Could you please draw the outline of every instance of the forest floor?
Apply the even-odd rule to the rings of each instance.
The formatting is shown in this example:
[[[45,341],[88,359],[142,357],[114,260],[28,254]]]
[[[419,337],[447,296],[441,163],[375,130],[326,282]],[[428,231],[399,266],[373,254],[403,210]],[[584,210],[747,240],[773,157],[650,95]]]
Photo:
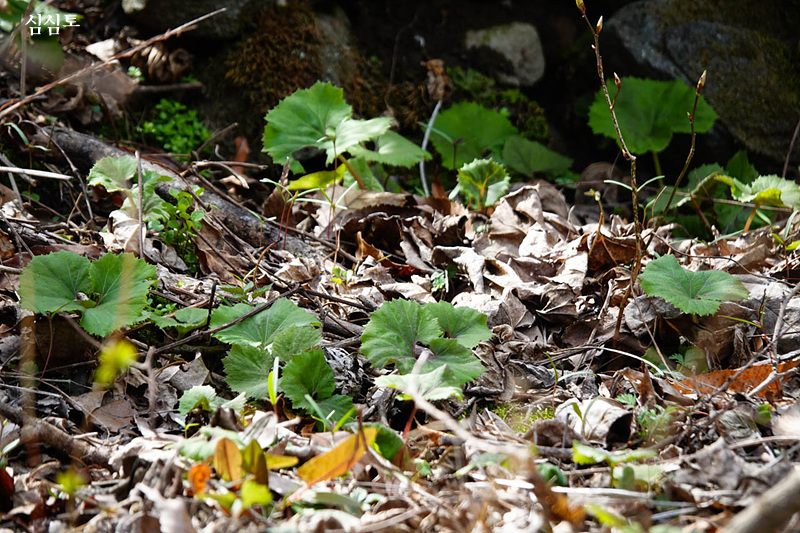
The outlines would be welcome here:
[[[583,207],[579,218],[559,187],[543,180],[516,185],[491,207],[471,206],[434,190],[431,197],[334,185],[301,196],[287,186],[289,163],[274,187],[251,178],[267,168],[247,162],[246,149],[227,155],[180,157],[71,126],[77,117],[109,113],[114,102],[86,99],[81,80],[104,73],[120,94],[131,89],[130,78],[108,66],[135,53],[126,52],[23,94],[10,71],[5,72],[0,115],[4,184],[0,186],[0,419],[0,529],[31,531],[623,531],[767,531],[796,528],[800,418],[797,406],[800,303],[797,294],[796,228],[788,210],[776,211],[771,224],[707,242],[676,238],[673,223],[658,227]],[[736,209],[756,209],[755,203],[738,202]]]

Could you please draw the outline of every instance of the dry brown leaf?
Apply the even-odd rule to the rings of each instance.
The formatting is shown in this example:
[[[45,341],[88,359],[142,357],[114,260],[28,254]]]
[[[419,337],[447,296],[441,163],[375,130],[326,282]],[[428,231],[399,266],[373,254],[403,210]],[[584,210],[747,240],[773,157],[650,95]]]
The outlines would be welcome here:
[[[232,481],[241,479],[244,474],[242,466],[242,455],[235,443],[231,439],[223,438],[217,442],[213,458],[215,470],[220,477],[227,481]]]

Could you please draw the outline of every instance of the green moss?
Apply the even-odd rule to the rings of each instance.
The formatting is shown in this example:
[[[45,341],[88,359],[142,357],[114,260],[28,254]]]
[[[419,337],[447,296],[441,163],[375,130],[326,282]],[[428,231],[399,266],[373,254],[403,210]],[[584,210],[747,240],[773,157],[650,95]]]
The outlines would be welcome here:
[[[493,406],[489,409],[496,414],[508,424],[513,430],[521,433],[525,432],[533,426],[537,420],[553,419],[554,413],[551,407],[531,409],[530,407],[511,404],[506,403]]]
[[[485,107],[495,109],[506,115],[519,131],[522,137],[545,144],[549,142],[549,133],[543,108],[535,101],[529,98],[518,89],[502,90],[496,87],[495,80],[470,67],[466,70],[456,66],[448,70],[458,100],[473,101]]]
[[[280,100],[293,93],[296,89],[308,87],[318,80],[321,70],[320,45],[313,13],[304,3],[293,4],[289,7],[274,7],[257,16],[251,36],[243,40],[227,57],[225,63],[228,70],[225,77],[236,87],[241,89],[243,95],[259,114],[264,114],[277,104]]]

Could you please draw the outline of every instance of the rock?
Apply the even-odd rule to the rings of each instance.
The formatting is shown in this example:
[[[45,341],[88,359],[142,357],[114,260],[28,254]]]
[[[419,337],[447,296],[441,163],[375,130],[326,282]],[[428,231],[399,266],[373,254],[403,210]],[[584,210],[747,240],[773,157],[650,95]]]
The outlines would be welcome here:
[[[465,39],[467,49],[485,47],[499,54],[509,62],[512,68],[512,74],[497,73],[498,80],[509,85],[527,87],[532,86],[543,77],[545,68],[545,61],[543,48],[536,28],[531,24],[519,22],[515,22],[508,24],[500,25],[485,29],[467,31]]]
[[[730,1],[714,0],[700,3],[689,0],[643,0],[620,9],[605,25],[621,42],[637,63],[634,74],[681,79],[694,86],[703,70],[708,70],[708,79],[703,93],[709,103],[719,115],[719,120],[748,150],[765,155],[777,162],[784,160],[797,121],[800,117],[800,75],[796,67],[800,60],[800,50],[794,30],[800,26],[800,1],[788,0],[794,8],[772,9],[757,1]],[[800,146],[795,145],[792,161],[800,161]]]
[[[160,33],[222,8],[226,8],[225,12],[219,14],[203,22],[187,35],[196,38],[220,40],[232,39],[249,23],[253,15],[271,5],[273,1],[249,0],[197,0],[188,2],[181,0],[122,0],[122,6],[125,13],[135,19],[138,23],[152,31]]]

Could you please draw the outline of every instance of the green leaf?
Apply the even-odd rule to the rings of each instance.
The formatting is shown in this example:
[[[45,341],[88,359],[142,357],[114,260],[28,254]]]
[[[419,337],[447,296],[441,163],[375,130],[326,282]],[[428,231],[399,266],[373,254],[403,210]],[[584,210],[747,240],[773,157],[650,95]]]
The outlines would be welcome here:
[[[320,171],[305,175],[289,183],[287,190],[293,190],[318,189],[324,189],[336,182],[341,181],[346,170],[345,165],[341,164],[335,170],[327,171]]]
[[[143,174],[143,192],[142,196],[143,202],[142,214],[145,221],[159,220],[164,221],[170,219],[170,204],[159,197],[155,191],[156,187],[159,182],[171,181],[169,177],[160,175],[152,171],[145,171]],[[131,218],[138,219],[138,213],[139,191],[138,182],[132,186],[128,195],[120,208],[123,212],[127,213]]]
[[[297,91],[282,101],[267,114],[263,140],[264,149],[277,164],[283,164],[287,157],[290,159],[292,172],[302,172],[302,167],[291,155],[300,148],[311,146],[327,151],[327,163],[331,162],[335,156],[358,144],[378,137],[387,131],[391,122],[389,118],[378,118],[365,121],[351,119],[352,109],[343,99],[343,90],[328,83],[318,82],[310,88]]]
[[[428,360],[422,368],[426,371],[429,369],[445,365],[453,374],[456,383],[462,385],[480,377],[486,370],[482,363],[476,357],[472,355],[471,350],[459,344],[457,340],[453,339],[435,339],[430,344],[430,348],[433,353],[433,357]]]
[[[449,169],[459,168],[475,159],[486,156],[484,152],[490,151],[500,155],[507,139],[519,133],[506,116],[485,108],[475,103],[466,102],[456,104],[439,115],[432,127],[431,142],[441,155],[443,166]]]
[[[303,326],[291,326],[283,329],[275,334],[273,338],[272,351],[272,356],[278,358],[282,361],[289,361],[296,355],[311,349],[319,345],[322,341],[322,337],[319,329],[308,325]]]
[[[424,308],[436,318],[447,337],[457,340],[459,344],[469,349],[475,348],[481,341],[492,339],[492,331],[486,326],[487,316],[473,309],[465,307],[454,307],[451,303],[443,301],[425,304]]]
[[[35,256],[20,275],[20,285],[19,292],[23,308],[39,313],[52,313],[60,311],[83,311],[83,307],[77,299],[79,293],[89,294],[91,290],[91,281],[89,275],[90,263],[88,259],[73,252],[66,250],[42,256]]]
[[[750,202],[759,205],[769,205],[779,207],[789,206],[795,209],[800,209],[800,187],[793,181],[787,180],[775,175],[760,176],[751,183],[746,184],[735,178],[728,178],[720,175],[719,179],[729,184],[734,198],[743,202]]]
[[[506,141],[503,151],[503,161],[512,169],[529,177],[538,172],[544,172],[554,174],[559,174],[568,170],[573,160],[550,150],[540,143],[528,140],[518,136],[512,136]]]
[[[320,325],[314,316],[300,308],[288,299],[283,298],[278,300],[269,308],[241,322],[212,335],[219,340],[231,344],[244,344],[256,347],[265,348],[272,343],[274,335],[280,330],[293,326]],[[212,314],[210,326],[214,328],[228,323],[253,310],[253,307],[247,304],[239,303],[232,307],[219,307]]]
[[[662,298],[683,312],[702,316],[716,313],[722,301],[729,300],[733,301],[747,298],[750,294],[740,281],[728,273],[716,270],[697,272],[690,271],[680,266],[673,255],[668,255],[650,262],[640,276],[642,288],[648,295]]]
[[[724,171],[729,175],[736,178],[745,183],[751,183],[760,175],[756,169],[749,161],[745,150],[739,150],[728,162]]]
[[[458,182],[464,195],[471,201],[476,200],[479,208],[494,205],[507,191],[510,183],[510,179],[503,166],[492,159],[477,159],[459,168]]]
[[[227,356],[222,360],[226,375],[226,382],[232,390],[245,394],[248,398],[259,399],[268,399],[268,376],[271,369],[274,356],[264,349],[248,345],[233,345]]]
[[[674,133],[691,133],[691,127],[686,114],[692,110],[696,90],[687,86],[682,80],[659,81],[626,77],[621,79],[622,85],[615,104],[615,110],[619,125],[628,148],[633,154],[643,154],[651,151],[660,152],[666,148]],[[589,124],[595,134],[601,134],[618,142],[612,118],[603,91],[601,90],[596,93],[594,102],[589,109]],[[718,116],[701,95],[698,102],[694,122],[696,132],[700,133],[708,131]]]
[[[429,401],[434,401],[448,399],[454,397],[458,399],[463,398],[462,390],[445,364],[441,365],[428,372],[421,373],[416,376],[409,374],[391,374],[377,377],[374,383],[379,387],[393,388],[403,391],[409,391],[413,380],[421,396]],[[401,394],[400,398],[404,400],[413,400],[409,394]]]
[[[320,410],[325,417],[332,422],[337,422],[350,411],[353,409],[353,400],[349,396],[343,395],[334,395],[327,398],[323,398],[315,401]],[[316,412],[312,410],[310,414]]]
[[[401,437],[393,430],[379,423],[364,424],[368,427],[376,427],[378,431],[375,443],[378,447],[379,451],[383,457],[391,461],[395,456],[403,447],[405,443]]]
[[[380,163],[393,166],[410,167],[418,163],[424,159],[430,159],[429,153],[399,134],[390,130],[385,133],[375,140],[375,150],[370,150],[359,145],[351,147],[348,152],[356,157],[362,157],[367,161]]]
[[[380,117],[367,120],[346,119],[337,126],[334,135],[327,140],[322,142],[319,147],[327,151],[328,155],[327,163],[331,163],[336,156],[345,152],[361,143],[375,139],[386,133],[391,125],[391,119],[387,117]]]
[[[247,480],[243,482],[239,491],[239,495],[242,501],[242,505],[243,509],[248,509],[254,505],[267,506],[272,500],[272,495],[268,486],[252,480]]]
[[[286,364],[280,383],[282,389],[295,407],[313,411],[311,405],[304,396],[309,395],[316,401],[331,397],[335,389],[334,374],[327,362],[321,349],[318,349],[299,354]]]
[[[128,189],[128,181],[137,173],[137,166],[136,159],[130,156],[124,156],[117,158],[108,156],[103,158],[96,162],[89,172],[88,180],[88,184],[92,186],[102,186],[109,192]]]
[[[616,452],[610,452],[591,447],[576,440],[573,443],[573,461],[578,465],[589,465],[604,462],[613,467],[618,464],[649,459],[657,457],[656,451],[649,449],[644,449],[628,450]]]
[[[378,165],[370,166],[364,158],[360,157],[354,157],[348,161],[350,165],[360,177],[365,186],[366,190],[379,191],[384,191],[383,185],[375,175],[374,170],[378,170]],[[345,187],[349,187],[355,183],[355,179],[349,170],[345,174],[343,184]]]
[[[384,303],[378,310],[373,313],[361,336],[362,352],[376,368],[381,368],[392,362],[396,362],[401,372],[410,372],[416,361],[414,348],[417,343],[428,344],[442,335],[442,331],[436,320],[417,303],[409,300],[398,299]]]
[[[154,285],[156,274],[156,267],[147,263],[131,254],[119,254],[106,254],[92,264],[89,270],[93,291],[99,295],[96,306],[85,310],[81,323],[85,330],[91,334],[103,337],[116,330],[136,322],[141,312],[147,304],[148,291]]]
[[[205,324],[208,318],[209,311],[207,309],[189,308],[184,308],[175,312],[174,317],[165,317],[154,315],[149,317],[156,326],[162,329],[169,328],[175,328],[180,334],[184,334],[197,328]]]
[[[212,387],[207,385],[195,386],[188,390],[181,396],[178,407],[178,412],[183,415],[187,414],[195,408],[199,408],[209,412],[215,411],[217,407],[223,403],[222,399],[217,397],[216,393]]]

